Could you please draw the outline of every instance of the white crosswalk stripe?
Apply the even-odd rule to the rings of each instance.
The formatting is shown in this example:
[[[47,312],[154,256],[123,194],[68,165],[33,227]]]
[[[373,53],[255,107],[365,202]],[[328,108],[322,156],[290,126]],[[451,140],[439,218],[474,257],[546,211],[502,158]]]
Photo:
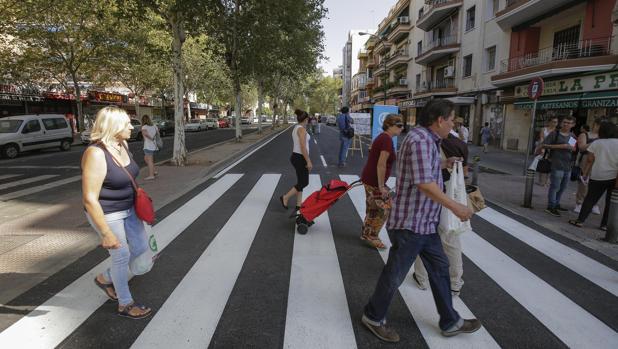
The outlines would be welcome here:
[[[0,195],[0,201],[7,201],[16,199],[25,196],[34,194],[57,187],[68,184],[76,182],[81,180],[81,175],[79,176],[75,176],[51,182],[20,190]]]
[[[0,175],[0,180],[8,179],[21,176],[21,174],[10,174],[6,175]]]
[[[20,180],[14,181],[8,183],[0,184],[0,190],[3,190],[18,186],[19,186],[32,183],[37,182],[56,177],[60,176],[58,175],[39,175],[41,176],[37,176]]]
[[[283,213],[268,211],[269,204],[277,199],[275,192],[282,174],[263,174],[253,183],[240,183],[248,177],[241,174],[225,174],[178,208],[153,227],[160,251],[191,226],[203,214],[214,211],[223,200],[218,200],[238,183],[248,193],[238,197],[240,204],[228,212],[221,212],[226,222],[204,249],[195,251],[195,260],[178,279],[155,314],[140,331],[130,335],[132,340],[123,345],[135,348],[203,348],[216,344],[222,319],[232,319],[243,314],[230,314],[226,307],[232,300],[239,280],[243,280],[243,273],[259,230],[266,218]],[[360,309],[350,309],[350,299],[358,300],[361,295],[350,290],[345,265],[342,243],[362,243],[357,239],[338,239],[337,223],[343,216],[325,212],[315,220],[307,235],[294,233],[291,221],[286,225],[294,236],[291,257],[281,267],[282,271],[290,267],[289,285],[274,302],[285,303],[281,332],[264,329],[264,335],[281,337],[277,345],[287,348],[354,348],[367,344],[358,342],[359,336],[370,335],[351,314],[357,314]],[[618,342],[616,323],[610,324],[598,318],[595,312],[576,302],[560,291],[560,285],[550,284],[516,260],[490,243],[480,231],[465,233],[461,236],[464,254],[483,273],[483,280],[497,284],[506,297],[526,312],[524,322],[541,322],[544,333],[553,334],[568,347],[613,348]],[[17,343],[26,348],[55,348],[83,328],[88,318],[107,310],[101,307],[107,300],[92,282],[95,276],[110,264],[109,257],[0,333],[0,348],[12,348]],[[616,296],[618,273],[613,269],[495,210],[487,209],[478,216],[556,262],[564,273],[574,272],[590,281],[589,288],[608,290],[607,297]],[[418,290],[408,277],[399,290],[417,328],[404,329],[418,332],[429,348],[493,348],[514,346],[513,342],[504,344],[490,326],[481,328],[477,333],[449,338],[442,337],[438,325],[438,316],[431,292]],[[346,218],[359,224],[365,216],[365,193],[360,185],[346,194],[357,213],[346,212]],[[454,306],[463,318],[470,318],[479,313],[478,304],[465,297],[467,305],[458,297],[454,297]],[[321,187],[320,175],[311,175],[307,195]],[[349,183],[358,179],[357,175],[340,175],[341,179]],[[379,236],[386,245],[391,246],[386,232],[383,228]],[[379,251],[383,263],[387,260],[388,250]],[[114,336],[102,327],[99,336]],[[511,312],[498,315],[503,319],[509,319]],[[337,204],[330,210],[341,210],[342,205]],[[392,177],[388,183],[391,188],[395,187]],[[509,326],[518,321],[508,321],[504,326]],[[368,248],[366,254],[377,253]],[[373,290],[374,284],[363,286]]]

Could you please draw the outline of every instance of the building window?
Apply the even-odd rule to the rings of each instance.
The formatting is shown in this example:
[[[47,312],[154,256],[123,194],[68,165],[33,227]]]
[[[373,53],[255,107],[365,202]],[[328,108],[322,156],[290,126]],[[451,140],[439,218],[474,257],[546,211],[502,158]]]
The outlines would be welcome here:
[[[475,6],[473,6],[467,10],[466,13],[466,31],[472,30],[475,26]]]
[[[499,10],[499,0],[487,0],[487,18],[488,20],[494,18]]]
[[[422,53],[422,47],[423,45],[422,40],[417,43],[417,56],[420,56]]]
[[[421,83],[421,74],[416,74],[415,80],[416,78],[415,83],[416,89],[420,89]]]
[[[468,77],[472,75],[472,55],[467,55],[469,56],[465,56],[463,62],[463,77]]]
[[[496,58],[496,46],[492,46],[492,47],[486,49],[486,60],[487,58],[486,65],[486,71],[491,71],[495,70]]]
[[[580,26],[578,25],[554,33],[553,47],[556,49],[561,49],[566,48],[575,47],[579,41],[580,31]]]

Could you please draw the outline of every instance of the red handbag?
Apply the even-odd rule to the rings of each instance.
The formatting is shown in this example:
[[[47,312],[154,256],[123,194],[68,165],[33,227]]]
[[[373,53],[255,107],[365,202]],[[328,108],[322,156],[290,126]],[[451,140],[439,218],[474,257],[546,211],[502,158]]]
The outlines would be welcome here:
[[[127,175],[131,181],[135,192],[134,207],[137,217],[143,221],[151,225],[156,221],[156,216],[152,200],[146,192],[145,190],[138,186],[133,177],[118,161],[112,154],[108,152],[114,161]],[[131,159],[133,161],[132,157],[128,151],[126,147],[125,148]]]

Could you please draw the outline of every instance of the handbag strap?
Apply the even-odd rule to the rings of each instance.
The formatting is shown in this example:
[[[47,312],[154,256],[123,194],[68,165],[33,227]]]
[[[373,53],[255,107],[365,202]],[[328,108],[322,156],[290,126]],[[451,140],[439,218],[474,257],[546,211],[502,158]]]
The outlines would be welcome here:
[[[110,155],[115,164],[122,170],[124,171],[131,181],[133,187],[136,193],[138,191],[139,187],[132,175],[127,171],[125,167],[123,167],[119,161],[105,146],[105,145],[101,144],[102,146],[101,148]],[[130,160],[130,162],[134,161],[132,156],[123,141],[123,146],[127,152],[129,156]]]

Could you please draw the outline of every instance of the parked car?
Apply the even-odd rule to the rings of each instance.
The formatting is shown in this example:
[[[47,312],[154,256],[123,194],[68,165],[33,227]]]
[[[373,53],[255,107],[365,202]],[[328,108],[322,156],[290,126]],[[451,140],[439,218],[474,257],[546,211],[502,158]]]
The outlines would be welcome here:
[[[141,133],[141,123],[139,120],[131,118],[131,123],[133,127],[131,131],[130,141],[131,140],[136,140],[140,141],[144,139]],[[80,137],[83,144],[89,144],[91,141],[90,137],[91,133],[91,130],[87,130],[82,132],[81,131]]]
[[[198,119],[191,119],[190,121],[185,124],[184,128],[186,132],[197,132],[201,131],[205,129],[205,125]]]
[[[20,152],[57,147],[62,151],[66,151],[70,150],[73,140],[73,133],[64,116],[60,114],[44,114],[40,115],[26,115],[9,117],[0,119],[0,150],[3,157],[10,158],[14,158],[18,156]]]
[[[330,126],[331,125],[335,126],[336,124],[336,117],[334,116],[328,116],[326,122],[326,124]]]
[[[249,118],[250,117],[241,117],[241,125],[246,125],[251,124],[251,122]]]
[[[207,129],[214,129],[219,128],[219,125],[217,120],[213,118],[206,118],[204,121],[204,123],[207,127]]]
[[[229,122],[227,120],[223,119],[219,119],[218,122],[219,128],[229,128],[230,126]]]
[[[166,120],[164,121],[159,121],[157,124],[161,137],[163,137],[167,135],[173,135],[175,130],[175,122],[173,121]]]

